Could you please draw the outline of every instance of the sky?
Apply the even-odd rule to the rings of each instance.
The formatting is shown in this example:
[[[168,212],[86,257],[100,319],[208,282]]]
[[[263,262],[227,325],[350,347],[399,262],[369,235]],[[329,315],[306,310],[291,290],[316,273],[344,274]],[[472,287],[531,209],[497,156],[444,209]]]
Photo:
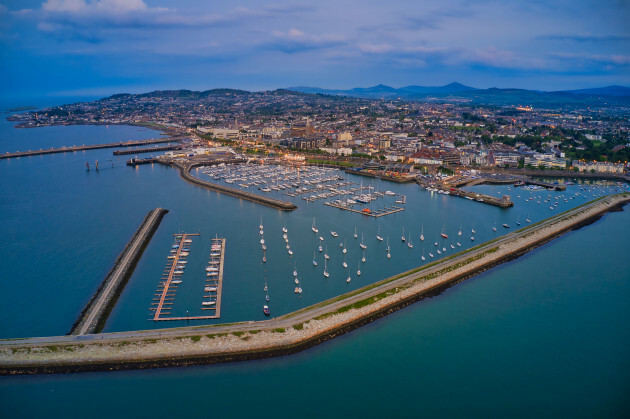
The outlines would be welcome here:
[[[50,96],[102,96],[123,92],[135,93],[163,89],[203,90],[222,87],[261,90],[298,86],[337,88],[369,87],[380,83],[396,87],[411,85],[436,86],[457,82],[479,88],[510,87],[552,91],[618,85],[630,86],[630,0],[443,0],[430,2],[421,0],[216,1],[208,0],[0,0],[0,94],[3,98]]]

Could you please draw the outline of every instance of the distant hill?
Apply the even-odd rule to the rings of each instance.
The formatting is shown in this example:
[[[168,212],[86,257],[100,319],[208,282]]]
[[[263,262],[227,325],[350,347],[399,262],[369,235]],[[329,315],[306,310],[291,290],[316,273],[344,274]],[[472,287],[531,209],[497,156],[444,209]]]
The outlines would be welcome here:
[[[377,99],[394,99],[482,104],[493,105],[561,105],[565,104],[578,105],[590,104],[604,106],[630,105],[630,88],[621,86],[611,86],[595,89],[587,89],[549,92],[523,89],[497,88],[479,89],[458,83],[453,83],[443,86],[408,86],[396,88],[380,84],[376,86],[365,88],[356,88],[345,90],[337,90],[300,86],[286,89],[306,93]]]
[[[630,96],[630,88],[622,86],[613,85],[599,88],[583,89],[562,91],[567,93],[587,95],[610,96]]]

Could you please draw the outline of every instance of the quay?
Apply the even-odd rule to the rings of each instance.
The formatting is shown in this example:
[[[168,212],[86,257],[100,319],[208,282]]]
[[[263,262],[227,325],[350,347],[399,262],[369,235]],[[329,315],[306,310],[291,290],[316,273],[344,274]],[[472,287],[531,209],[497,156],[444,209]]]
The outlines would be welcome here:
[[[143,148],[137,148],[122,150],[117,150],[113,151],[113,155],[123,155],[138,154],[156,152],[174,150],[178,150],[182,149],[182,146],[176,145],[166,145],[168,146],[163,146]]]
[[[71,152],[91,150],[109,148],[128,147],[146,145],[165,143],[175,141],[171,138],[159,138],[157,139],[151,139],[135,141],[90,145],[54,148],[43,150],[34,150],[11,153],[0,154],[0,159],[4,159],[24,157],[39,155]]]
[[[409,175],[397,177],[370,171],[359,169],[348,168],[344,170],[346,173],[363,176],[367,177],[378,178],[389,181],[399,183],[411,183],[416,179],[416,175]]]
[[[498,198],[491,196],[468,191],[454,187],[448,187],[437,185],[432,186],[417,178],[416,183],[430,191],[437,191],[440,193],[456,196],[483,203],[496,206],[503,208],[512,207],[514,204],[506,194],[502,198]]]
[[[161,222],[162,218],[169,211],[161,208],[156,208],[148,213],[144,220],[123,251],[116,260],[113,267],[107,275],[96,292],[90,300],[71,329],[69,335],[81,335],[98,333],[102,330],[111,310],[132,274],[141,256]]]
[[[0,340],[0,375],[59,373],[137,369],[198,365],[259,359],[293,354],[339,336],[425,298],[439,294],[448,288],[491,268],[512,260],[568,232],[589,224],[608,212],[618,210],[630,201],[630,193],[626,192],[600,198],[475,247],[400,274],[343,295],[273,319],[238,323],[165,329],[108,333],[77,341],[67,336],[42,337]]]
[[[184,164],[173,161],[166,160],[168,164],[179,169],[181,177],[187,181],[196,185],[232,196],[248,200],[256,203],[265,205],[285,211],[291,211],[297,209],[297,206],[290,202],[275,199],[225,186],[201,180],[191,175],[190,172],[193,168],[205,166],[213,164],[219,164],[219,161],[213,162],[204,162],[188,164]]]

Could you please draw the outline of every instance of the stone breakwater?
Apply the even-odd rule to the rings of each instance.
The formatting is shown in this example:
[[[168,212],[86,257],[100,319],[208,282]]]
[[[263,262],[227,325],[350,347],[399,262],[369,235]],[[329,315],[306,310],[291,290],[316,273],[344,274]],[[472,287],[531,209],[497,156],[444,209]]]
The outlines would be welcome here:
[[[120,294],[131,276],[141,256],[168,210],[157,208],[149,212],[122,252],[115,261],[113,266],[74,324],[69,334],[74,335],[91,334],[100,332],[104,326],[107,319]]]
[[[229,195],[272,207],[278,209],[285,211],[291,211],[297,209],[297,206],[290,202],[270,198],[253,193],[243,191],[233,188],[209,182],[204,181],[195,177],[190,174],[190,170],[195,167],[203,166],[204,164],[183,165],[175,162],[170,162],[171,165],[179,169],[181,177],[189,182],[208,189],[213,190]]]
[[[591,223],[605,213],[619,208],[630,201],[630,194],[625,193],[599,199],[456,255],[446,260],[415,269],[347,294],[271,320],[218,326],[204,326],[153,331],[126,332],[93,336],[104,338],[81,342],[66,341],[63,337],[37,338],[13,341],[0,341],[0,374],[24,374],[148,368],[205,364],[263,358],[294,353],[333,338],[375,320],[423,298],[437,294],[449,287],[488,269],[515,258],[569,231]]]

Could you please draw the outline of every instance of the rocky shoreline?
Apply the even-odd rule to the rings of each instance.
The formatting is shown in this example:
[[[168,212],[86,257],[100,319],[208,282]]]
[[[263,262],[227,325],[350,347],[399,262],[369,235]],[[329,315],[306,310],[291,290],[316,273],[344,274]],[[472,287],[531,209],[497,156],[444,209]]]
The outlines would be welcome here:
[[[103,339],[80,342],[56,342],[52,337],[49,343],[28,343],[28,339],[0,342],[0,374],[31,374],[154,368],[231,362],[280,356],[298,352],[355,329],[424,298],[435,295],[452,286],[495,266],[516,258],[565,233],[591,223],[607,212],[618,210],[630,200],[630,194],[625,193],[602,198],[518,231],[499,239],[454,256],[444,262],[431,264],[388,279],[367,287],[360,293],[356,292],[268,321],[175,329],[169,334],[168,330],[136,332],[139,337],[111,334],[102,335]]]

